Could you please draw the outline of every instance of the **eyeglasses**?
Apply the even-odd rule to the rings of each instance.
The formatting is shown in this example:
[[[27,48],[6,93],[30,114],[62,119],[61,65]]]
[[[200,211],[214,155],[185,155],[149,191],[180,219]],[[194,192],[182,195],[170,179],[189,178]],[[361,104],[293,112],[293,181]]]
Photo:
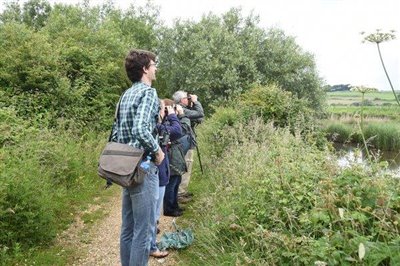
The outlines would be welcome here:
[[[149,68],[150,66],[154,66],[158,67],[159,63],[156,59],[156,61],[150,60],[153,62],[149,64]]]

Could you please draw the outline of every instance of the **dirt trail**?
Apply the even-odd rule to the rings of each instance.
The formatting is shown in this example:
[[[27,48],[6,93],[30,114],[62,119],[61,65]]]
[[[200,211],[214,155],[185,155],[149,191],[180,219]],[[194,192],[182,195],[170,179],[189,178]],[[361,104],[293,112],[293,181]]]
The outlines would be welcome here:
[[[103,218],[97,220],[92,224],[88,225],[84,223],[81,217],[77,217],[75,221],[70,228],[61,234],[58,241],[60,246],[67,247],[72,249],[78,251],[76,255],[73,259],[73,265],[98,266],[120,266],[119,253],[119,238],[121,222],[121,205],[120,190],[113,188],[115,191],[114,196],[110,197],[109,202],[102,204],[94,205],[88,208],[82,215],[98,212],[102,212],[105,214]],[[150,257],[149,262],[149,266],[161,265],[166,266],[175,265],[177,260],[176,253],[170,252],[170,256],[158,260]],[[173,231],[172,224],[172,217],[161,216],[159,227],[161,232],[158,236],[159,238],[164,231]]]

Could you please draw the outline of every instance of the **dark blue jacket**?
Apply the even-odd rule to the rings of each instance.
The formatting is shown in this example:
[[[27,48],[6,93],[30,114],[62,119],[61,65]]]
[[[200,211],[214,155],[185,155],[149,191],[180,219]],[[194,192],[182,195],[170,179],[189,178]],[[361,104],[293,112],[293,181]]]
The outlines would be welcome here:
[[[182,128],[178,118],[175,114],[171,114],[164,118],[162,123],[157,124],[157,129],[160,136],[163,136],[165,132],[168,132],[169,134],[170,141],[174,141],[182,137]],[[167,146],[161,146],[162,149],[165,155],[165,158],[159,166],[158,164],[159,172],[159,186],[164,186],[168,185],[170,173]]]

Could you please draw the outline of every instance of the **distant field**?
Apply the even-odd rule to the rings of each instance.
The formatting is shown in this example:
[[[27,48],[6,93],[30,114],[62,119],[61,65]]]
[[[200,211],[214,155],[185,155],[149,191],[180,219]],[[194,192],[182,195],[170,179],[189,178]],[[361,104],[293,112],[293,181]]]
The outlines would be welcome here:
[[[391,91],[386,91],[384,92],[366,93],[364,99],[370,101],[370,106],[364,106],[364,113],[363,111],[365,117],[385,117],[391,119],[400,120],[400,106],[398,106],[393,94]],[[327,93],[327,102],[329,106],[328,110],[331,114],[340,116],[347,115],[351,116],[357,113],[360,113],[360,106],[356,106],[361,103],[361,93],[357,92],[345,91],[346,92],[340,91],[342,92],[331,92]]]
[[[361,93],[357,92],[345,91],[338,92],[327,92],[328,105],[351,105],[352,103],[356,103],[361,101]],[[365,100],[371,101],[374,105],[391,104],[397,105],[393,93],[390,91],[386,91],[382,92],[366,93],[365,96]],[[400,94],[398,91],[397,94]]]
[[[385,117],[389,119],[400,120],[400,107],[396,105],[386,106],[381,106],[377,105],[379,106],[365,106],[363,111],[364,117],[374,117],[383,118]],[[333,115],[338,115],[341,117],[348,115],[353,116],[351,115],[359,114],[361,110],[359,106],[350,106],[339,105],[335,106],[329,106],[327,111]]]

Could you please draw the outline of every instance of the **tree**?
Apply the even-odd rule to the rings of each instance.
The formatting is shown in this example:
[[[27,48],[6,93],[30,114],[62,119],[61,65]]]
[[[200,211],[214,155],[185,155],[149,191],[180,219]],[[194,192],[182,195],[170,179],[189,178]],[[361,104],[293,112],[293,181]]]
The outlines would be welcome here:
[[[47,19],[51,12],[51,7],[50,3],[46,0],[30,0],[24,3],[22,9],[18,0],[16,1],[11,1],[6,3],[6,7],[2,14],[0,14],[0,21],[4,24],[10,22],[23,22],[28,26],[33,28],[37,30],[43,27],[46,23]]]
[[[22,19],[25,24],[37,30],[43,27],[46,23],[48,17],[51,11],[51,6],[49,2],[45,0],[30,0],[23,5],[23,10]]]
[[[274,83],[284,90],[292,92],[293,97],[307,100],[313,109],[321,109],[324,95],[321,84],[321,80],[318,76],[313,56],[302,51],[292,37],[286,37],[282,30],[274,29],[267,31],[257,26],[259,19],[252,14],[247,17],[242,17],[240,9],[232,9],[220,17],[211,13],[202,17],[199,22],[178,20],[171,28],[164,27],[159,33],[159,48],[160,62],[158,88],[162,88],[162,93],[170,96],[174,90],[183,89],[198,94],[206,104],[232,98],[246,91],[255,84],[260,84],[264,85]]]
[[[261,45],[262,49],[258,60],[257,65],[264,78],[262,82],[264,84],[274,82],[278,84],[285,90],[292,92],[293,95],[300,99],[307,99],[313,109],[321,109],[325,94],[322,88],[322,81],[318,74],[314,58],[311,54],[304,52],[300,46],[296,43],[294,38],[286,35],[282,30],[273,28],[268,31]]]

